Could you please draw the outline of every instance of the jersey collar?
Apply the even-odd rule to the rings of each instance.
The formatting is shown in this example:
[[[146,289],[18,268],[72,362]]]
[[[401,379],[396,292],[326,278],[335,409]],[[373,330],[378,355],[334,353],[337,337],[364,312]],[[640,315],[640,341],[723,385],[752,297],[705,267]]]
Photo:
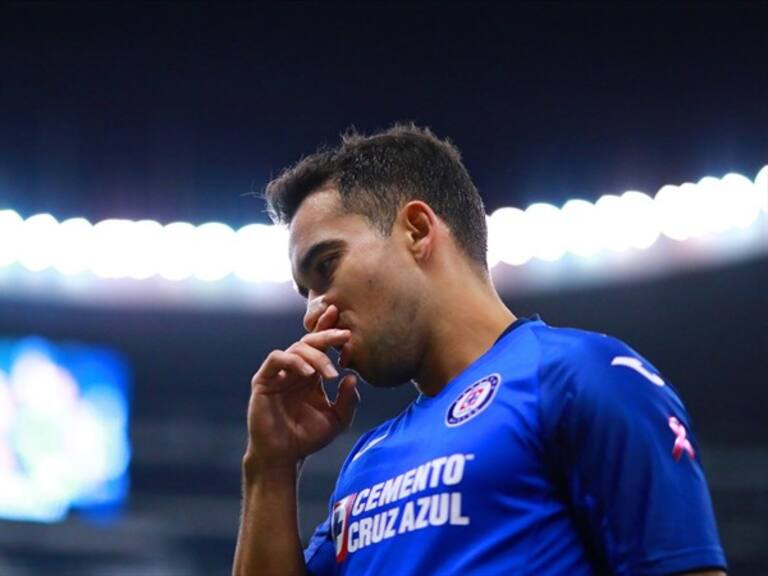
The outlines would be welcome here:
[[[542,321],[541,317],[537,312],[530,317],[520,317],[516,319],[513,323],[509,325],[495,341],[494,345],[501,341],[507,335],[514,330],[525,324],[532,322],[538,322]]]

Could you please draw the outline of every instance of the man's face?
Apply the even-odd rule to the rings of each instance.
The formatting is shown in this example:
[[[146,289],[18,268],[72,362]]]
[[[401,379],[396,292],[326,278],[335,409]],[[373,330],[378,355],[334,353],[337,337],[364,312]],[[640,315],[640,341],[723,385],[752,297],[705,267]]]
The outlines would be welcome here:
[[[404,235],[395,232],[387,238],[379,234],[364,216],[341,212],[338,192],[332,188],[324,188],[313,193],[304,200],[290,224],[290,256],[296,284],[310,304],[320,298],[328,305],[335,305],[339,312],[336,327],[351,330],[351,339],[342,352],[347,367],[356,371],[372,385],[387,387],[395,386],[416,377],[424,344],[421,299],[423,284],[418,265],[411,256]]]

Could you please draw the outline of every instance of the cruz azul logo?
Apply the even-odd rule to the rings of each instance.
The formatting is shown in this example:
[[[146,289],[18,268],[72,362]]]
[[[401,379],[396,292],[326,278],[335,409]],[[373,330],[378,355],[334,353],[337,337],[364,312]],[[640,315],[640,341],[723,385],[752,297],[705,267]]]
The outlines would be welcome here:
[[[361,489],[336,501],[332,508],[331,529],[338,563],[344,562],[347,557],[361,550],[406,533],[445,525],[456,526],[468,526],[471,518],[462,511],[462,492],[458,490],[463,480],[467,463],[474,460],[475,454],[456,453],[446,456],[438,457],[386,480]]]
[[[495,396],[501,381],[501,375],[494,373],[474,383],[464,390],[459,396],[451,405],[446,413],[445,422],[447,426],[452,427],[458,426],[465,423],[479,414],[489,406]]]

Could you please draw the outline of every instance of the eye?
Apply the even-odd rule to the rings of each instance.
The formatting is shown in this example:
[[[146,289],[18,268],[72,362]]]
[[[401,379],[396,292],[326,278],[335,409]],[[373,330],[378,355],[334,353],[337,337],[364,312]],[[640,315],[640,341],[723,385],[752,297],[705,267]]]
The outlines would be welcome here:
[[[338,257],[337,255],[333,255],[324,258],[319,261],[316,266],[316,271],[319,276],[324,279],[329,279],[333,271],[334,266]]]

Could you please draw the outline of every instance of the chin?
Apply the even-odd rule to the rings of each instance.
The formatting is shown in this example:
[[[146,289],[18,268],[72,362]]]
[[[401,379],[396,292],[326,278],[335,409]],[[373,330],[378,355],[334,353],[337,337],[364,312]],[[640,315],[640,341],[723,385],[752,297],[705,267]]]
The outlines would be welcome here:
[[[349,367],[361,378],[374,388],[389,389],[395,388],[412,381],[416,373],[416,368],[405,350],[399,350],[388,347],[377,347],[374,352],[362,348],[357,349],[357,354],[350,357]],[[392,370],[393,366],[397,370]]]
[[[362,369],[359,371],[353,368],[353,371],[361,378],[370,385],[375,388],[387,389],[396,388],[412,380],[406,377],[402,377],[392,374],[378,374],[369,372]]]

